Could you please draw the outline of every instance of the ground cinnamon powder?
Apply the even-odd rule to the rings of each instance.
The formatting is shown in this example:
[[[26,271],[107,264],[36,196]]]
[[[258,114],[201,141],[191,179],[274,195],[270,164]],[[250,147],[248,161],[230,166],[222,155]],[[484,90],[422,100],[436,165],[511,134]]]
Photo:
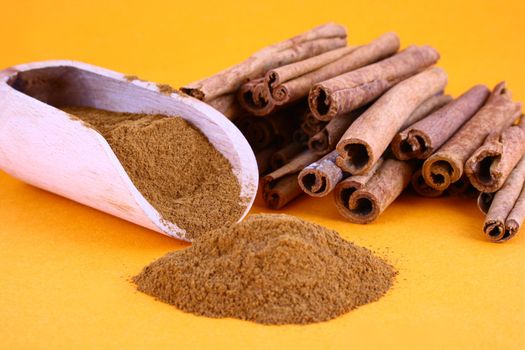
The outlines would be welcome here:
[[[149,265],[133,280],[139,290],[188,312],[211,317],[232,317],[267,324],[303,324],[329,320],[364,304],[378,300],[391,287],[396,273],[392,266],[374,255],[368,250],[343,240],[336,231],[283,214],[256,214],[233,226],[216,230],[196,240],[190,248],[170,253]]]
[[[208,231],[224,225],[231,225],[240,218],[245,208],[240,199],[240,186],[227,159],[211,145],[206,136],[182,118],[159,115],[151,115],[120,113],[83,107],[67,107],[62,109],[79,118],[100,132],[108,142],[138,190],[162,216],[166,220],[175,223],[187,232],[186,238],[193,239]]]

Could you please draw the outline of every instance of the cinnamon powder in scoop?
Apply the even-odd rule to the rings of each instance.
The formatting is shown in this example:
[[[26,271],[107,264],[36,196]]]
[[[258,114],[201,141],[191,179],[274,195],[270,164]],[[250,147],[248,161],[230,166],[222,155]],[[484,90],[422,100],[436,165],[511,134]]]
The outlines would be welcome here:
[[[187,233],[184,238],[192,240],[210,230],[235,223],[246,209],[240,198],[240,186],[228,160],[215,148],[201,132],[182,118],[159,115],[152,115],[121,113],[82,107],[64,107],[63,110],[79,118],[102,134],[111,147],[138,190],[161,215],[164,220],[175,223]]]
[[[195,241],[191,247],[170,253],[145,267],[141,273],[133,279],[139,290],[187,312],[217,318],[230,317],[268,324],[304,324],[329,320],[360,306],[377,300],[383,296],[392,285],[396,273],[393,267],[367,250],[342,239],[336,231],[290,216],[281,214],[258,214],[249,217],[240,223],[213,231]]]

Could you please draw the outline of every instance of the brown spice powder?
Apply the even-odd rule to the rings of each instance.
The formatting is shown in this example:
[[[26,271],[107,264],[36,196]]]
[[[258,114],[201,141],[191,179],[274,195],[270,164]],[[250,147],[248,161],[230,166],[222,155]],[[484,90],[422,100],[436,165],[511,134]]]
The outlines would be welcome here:
[[[164,94],[169,95],[175,93],[179,93],[179,91],[171,86],[167,84],[163,84],[159,83],[156,85],[159,90],[159,92]]]
[[[283,214],[256,214],[233,226],[213,231],[197,240],[188,249],[172,252],[152,263],[133,279],[139,290],[187,312],[212,317],[230,317],[254,321],[265,324],[303,324],[330,320],[359,306],[378,300],[391,287],[396,273],[392,266],[374,255],[368,250],[344,240],[333,230]]]
[[[239,182],[233,173],[229,161],[211,145],[206,136],[182,118],[159,115],[150,115],[121,113],[82,107],[67,107],[62,110],[76,116],[96,129],[105,137],[138,190],[161,215],[165,220],[175,223],[187,232],[186,239],[193,239],[210,230],[227,225],[231,225],[239,219],[244,211],[246,205],[241,203]]]

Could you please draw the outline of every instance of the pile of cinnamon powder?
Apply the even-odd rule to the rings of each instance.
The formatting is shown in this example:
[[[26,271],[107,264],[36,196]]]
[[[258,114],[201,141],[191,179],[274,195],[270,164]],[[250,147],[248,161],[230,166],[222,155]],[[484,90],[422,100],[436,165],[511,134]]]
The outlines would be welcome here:
[[[149,265],[134,280],[139,290],[187,312],[212,317],[232,317],[267,324],[303,324],[329,320],[360,306],[377,300],[382,297],[391,286],[396,272],[388,263],[376,257],[368,250],[343,240],[335,231],[284,214],[260,214],[251,216],[239,224],[213,231],[197,240],[187,249],[170,253]]]
[[[161,215],[164,220],[175,223],[187,232],[186,239],[193,239],[212,229],[232,224],[240,218],[245,209],[240,199],[240,186],[227,159],[211,145],[206,136],[182,118],[159,115],[151,115],[120,113],[83,107],[67,107],[63,110],[79,118],[100,132],[108,142],[138,190]]]

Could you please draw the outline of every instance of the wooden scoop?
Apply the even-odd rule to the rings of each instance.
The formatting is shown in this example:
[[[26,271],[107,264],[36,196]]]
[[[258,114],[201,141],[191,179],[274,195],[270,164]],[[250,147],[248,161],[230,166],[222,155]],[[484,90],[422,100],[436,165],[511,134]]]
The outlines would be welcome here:
[[[186,95],[178,93],[162,93],[156,84],[139,80],[128,79],[122,74],[105,69],[74,61],[48,61],[21,65],[0,71],[0,169],[28,183],[164,234],[185,240],[186,232],[174,223],[162,219],[159,213],[143,196],[134,185],[107,142],[96,130],[85,126],[82,121],[52,106],[83,106],[120,112],[158,114],[182,117],[202,131],[217,150],[229,160],[242,189],[240,196],[247,207],[240,220],[248,213],[256,194],[258,181],[257,164],[251,148],[239,130],[221,113],[204,103]]]

